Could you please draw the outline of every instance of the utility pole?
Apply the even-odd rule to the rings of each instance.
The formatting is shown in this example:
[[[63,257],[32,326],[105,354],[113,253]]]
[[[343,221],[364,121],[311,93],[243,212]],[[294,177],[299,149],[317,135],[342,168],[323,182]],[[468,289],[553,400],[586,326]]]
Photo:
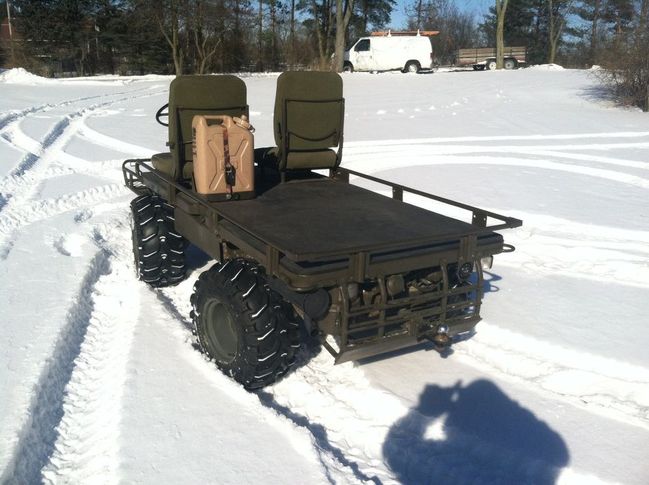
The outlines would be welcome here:
[[[11,67],[15,67],[15,56],[14,47],[13,32],[11,20],[11,11],[10,4],[9,0],[6,0],[7,16],[9,32],[10,42],[11,65]]]

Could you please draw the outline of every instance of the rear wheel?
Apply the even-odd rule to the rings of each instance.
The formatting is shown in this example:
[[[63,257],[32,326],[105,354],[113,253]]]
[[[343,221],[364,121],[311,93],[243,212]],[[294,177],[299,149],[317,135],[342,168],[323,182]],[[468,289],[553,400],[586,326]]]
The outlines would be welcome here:
[[[345,62],[343,66],[343,72],[347,72],[352,73],[354,70],[353,65],[349,62]]]
[[[421,67],[418,61],[408,61],[406,64],[403,72],[408,73],[417,73],[420,71]]]
[[[163,287],[176,284],[183,280],[186,276],[185,250],[187,246],[187,240],[175,231],[173,208],[163,199],[156,195],[143,195],[131,201],[132,221],[132,239],[135,264],[138,277],[153,287]]]
[[[506,70],[510,70],[515,69],[516,65],[516,61],[513,59],[505,59],[504,62],[504,67]]]
[[[242,259],[235,259],[222,264],[218,263],[209,270],[201,274],[194,287],[194,292],[191,298],[192,308],[191,315],[202,351],[213,360],[220,369],[250,390],[260,388],[273,383],[283,376],[294,362],[295,355],[300,345],[299,325],[293,308],[267,286],[263,269],[252,262]]]

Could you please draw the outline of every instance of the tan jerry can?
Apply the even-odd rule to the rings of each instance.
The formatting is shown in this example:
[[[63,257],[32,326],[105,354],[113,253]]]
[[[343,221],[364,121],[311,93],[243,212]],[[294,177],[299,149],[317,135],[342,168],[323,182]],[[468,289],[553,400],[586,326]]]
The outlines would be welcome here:
[[[255,194],[254,189],[254,140],[250,125],[245,118],[241,119],[228,116],[196,115],[192,121],[193,145],[193,173],[195,188],[198,193],[207,196],[208,200],[224,200],[253,198]]]

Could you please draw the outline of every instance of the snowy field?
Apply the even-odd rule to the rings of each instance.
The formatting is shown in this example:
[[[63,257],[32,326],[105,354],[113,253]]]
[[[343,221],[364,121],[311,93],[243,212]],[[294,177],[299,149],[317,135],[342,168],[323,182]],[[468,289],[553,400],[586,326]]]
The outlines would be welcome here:
[[[195,251],[190,278],[175,288],[154,291],[135,279],[132,259],[128,205],[133,195],[122,186],[121,161],[165,150],[166,129],[156,124],[153,113],[166,101],[169,77],[45,80],[13,69],[0,75],[0,483],[296,483],[539,483],[649,483],[649,114],[612,106],[589,71],[532,69],[496,72],[439,72],[431,75],[353,74],[344,76],[347,109],[344,166],[522,219],[524,227],[503,234],[518,251],[496,257],[476,334],[454,346],[455,353],[444,359],[427,344],[382,358],[335,366],[327,352],[305,348],[297,369],[281,382],[254,395],[246,392],[207,362],[193,346],[188,300],[195,280],[211,264]],[[276,75],[245,77],[258,147],[272,144],[271,122]]]

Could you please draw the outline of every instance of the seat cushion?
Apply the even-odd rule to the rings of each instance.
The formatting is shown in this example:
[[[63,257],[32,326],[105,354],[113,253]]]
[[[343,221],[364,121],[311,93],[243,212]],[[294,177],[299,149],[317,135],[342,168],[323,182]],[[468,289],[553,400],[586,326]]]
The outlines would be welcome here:
[[[337,164],[337,155],[335,151],[330,149],[325,150],[303,151],[292,151],[288,153],[286,165],[286,170],[303,169],[318,169],[335,168]]]
[[[152,155],[151,160],[152,164],[155,169],[173,177],[175,170],[175,162],[171,153],[160,153]],[[188,180],[192,178],[193,170],[193,162],[186,162],[183,167],[183,179]]]
[[[155,169],[164,173],[170,176],[173,176],[175,172],[174,161],[173,157],[171,153],[159,153],[152,155],[151,160],[152,164]]]

